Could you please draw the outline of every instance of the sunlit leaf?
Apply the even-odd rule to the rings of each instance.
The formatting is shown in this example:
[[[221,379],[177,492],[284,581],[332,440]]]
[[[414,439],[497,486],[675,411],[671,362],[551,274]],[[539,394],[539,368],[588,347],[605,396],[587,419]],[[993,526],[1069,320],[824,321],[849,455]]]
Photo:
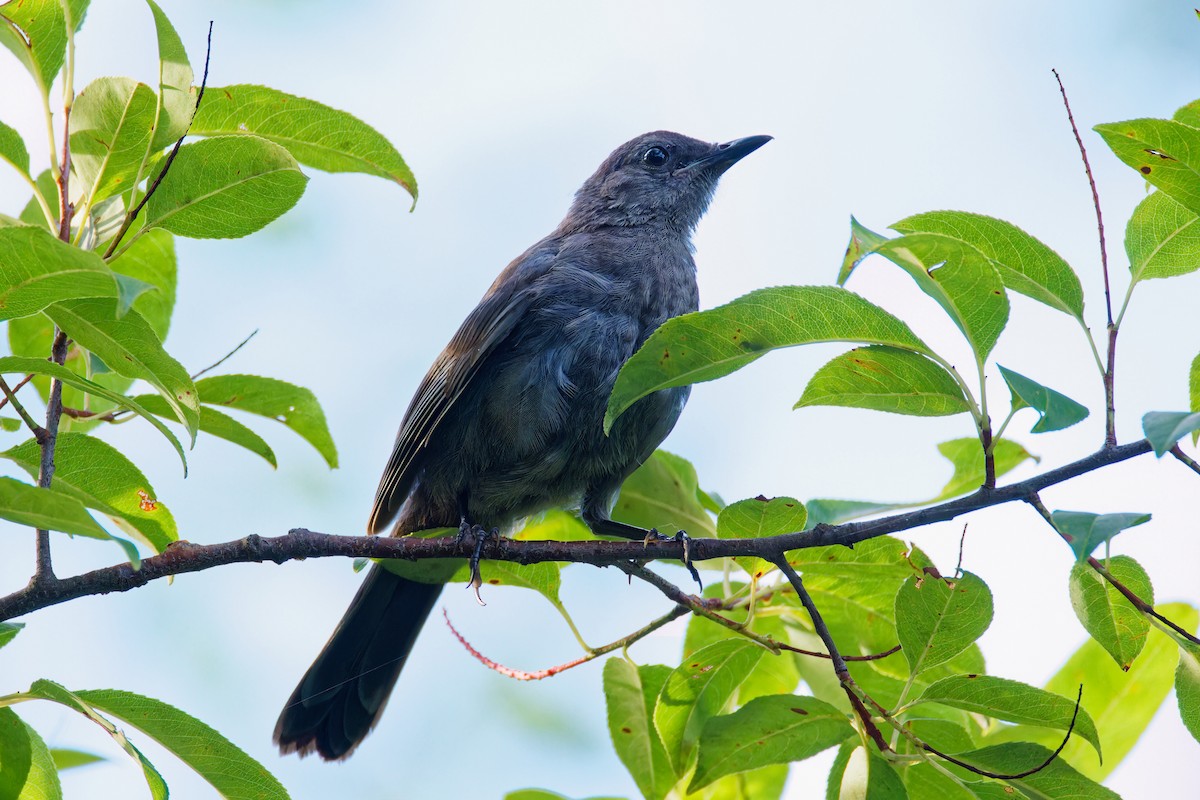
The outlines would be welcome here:
[[[1139,172],[1145,180],[1193,212],[1200,213],[1200,130],[1173,120],[1149,119],[1137,119],[1123,122],[1097,125],[1093,128],[1100,135],[1121,161]]]
[[[884,346],[870,346],[852,350],[829,361],[814,374],[794,408],[819,405],[853,407],[918,416],[943,416],[969,411],[970,407],[959,385],[945,369],[925,356],[905,350]]]
[[[807,511],[802,503],[790,497],[767,498],[761,497],[730,504],[721,511],[717,520],[717,538],[761,538],[796,532],[804,530],[807,519]],[[734,559],[750,576],[761,577],[774,568],[771,563],[755,557],[739,557]]]
[[[195,383],[203,404],[223,406],[266,417],[283,423],[315,448],[332,469],[338,465],[337,451],[332,439],[324,413],[314,394],[308,389],[277,379],[250,375],[233,374],[202,378]]]
[[[0,43],[7,47],[27,69],[34,78],[42,95],[46,97],[56,76],[64,64],[67,41],[67,30],[63,3],[59,0],[11,0],[0,7]]]
[[[178,34],[161,8],[152,0],[146,0],[154,18],[159,56],[159,79],[161,103],[158,114],[158,122],[151,146],[152,151],[160,150],[172,144],[186,132],[195,108],[196,89],[191,85],[194,77],[186,51]]]
[[[985,477],[985,462],[982,447],[977,438],[963,438],[940,443],[937,450],[955,466],[953,476],[938,495],[927,502],[940,502],[978,489]],[[1007,439],[993,440],[993,453],[996,477],[1000,477],[1031,458],[1036,462],[1041,459],[1032,455],[1020,445]]]
[[[16,227],[0,227],[0,321],[34,314],[56,302],[76,298],[117,297],[117,286],[113,272],[96,253],[79,249],[60,241],[41,228],[20,226]]]
[[[646,800],[662,800],[677,782],[668,757],[653,721],[653,711],[658,696],[672,669],[662,665],[634,665],[622,658],[614,657],[605,662],[603,674],[604,693],[606,700],[609,732],[618,757],[629,772]]]
[[[918,674],[953,658],[977,640],[991,624],[993,613],[992,595],[986,584],[972,573],[966,572],[958,579],[937,578],[931,575],[914,575],[906,581],[896,596],[895,607],[897,631],[904,654],[912,672]]]
[[[110,196],[124,193],[134,185],[154,130],[157,100],[154,92],[147,86],[130,78],[103,77],[93,81],[76,98],[70,117],[71,135],[71,162],[77,179],[81,181],[85,197],[92,206]]]
[[[8,162],[24,174],[28,175],[30,168],[29,155],[23,139],[17,131],[0,121],[0,158]]]
[[[1176,671],[1175,682],[1178,706],[1182,722],[1193,738],[1200,742],[1200,647],[1190,643],[1181,647],[1179,664]]]
[[[710,538],[716,535],[715,524],[699,498],[698,480],[695,469],[686,459],[659,449],[624,482],[612,511],[613,520],[646,529],[655,528],[664,533],[684,530],[694,537]]]
[[[1076,798],[1090,800],[1121,800],[1118,795],[1077,771],[1063,758],[1055,758],[1043,768],[1025,777],[1004,781],[1032,798]],[[1052,751],[1039,745],[1026,742],[1015,742],[996,745],[957,755],[957,757],[976,767],[998,774],[1018,774],[1038,767],[1052,755]],[[974,777],[956,769],[967,777]]]
[[[1200,216],[1174,200],[1164,192],[1153,192],[1139,203],[1128,222],[1125,237],[1125,247],[1129,258],[1132,282],[1148,279],[1167,278],[1190,273],[1200,268]]]
[[[1145,645],[1150,626],[1149,621],[1115,588],[1108,583],[1105,578],[1085,563],[1075,563],[1070,574],[1070,598],[1077,617],[1091,636],[1106,650],[1121,669],[1128,670]],[[1132,557],[1121,555],[1108,559],[1106,567],[1115,578],[1145,602],[1153,605],[1153,589],[1146,571]]]

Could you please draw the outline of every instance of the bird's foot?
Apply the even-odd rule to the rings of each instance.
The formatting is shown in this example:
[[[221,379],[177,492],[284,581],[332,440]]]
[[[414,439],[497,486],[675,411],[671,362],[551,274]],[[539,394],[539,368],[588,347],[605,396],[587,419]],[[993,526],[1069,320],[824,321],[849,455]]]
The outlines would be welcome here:
[[[690,553],[692,538],[682,529],[672,536],[660,532],[652,527],[647,533],[643,541],[645,547],[655,543],[663,542],[682,543],[684,552],[683,564],[700,589],[703,590],[703,585],[699,573],[692,561]]]
[[[470,535],[474,541],[474,548],[469,559],[470,577],[467,587],[474,590],[477,602],[482,606],[486,605],[481,596],[480,591],[482,580],[479,566],[482,551],[487,542],[499,538],[499,528],[493,528],[489,530],[479,525],[473,525],[463,519],[455,540],[460,544]]]

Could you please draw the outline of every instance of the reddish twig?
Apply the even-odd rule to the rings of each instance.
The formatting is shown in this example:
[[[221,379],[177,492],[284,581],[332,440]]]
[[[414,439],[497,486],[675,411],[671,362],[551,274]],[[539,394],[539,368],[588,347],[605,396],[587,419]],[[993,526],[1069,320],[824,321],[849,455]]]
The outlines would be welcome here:
[[[5,389],[5,396],[0,399],[0,408],[2,408],[12,399],[16,406],[15,397],[16,393],[32,380],[34,376],[34,373],[29,373],[20,381],[10,389]]]

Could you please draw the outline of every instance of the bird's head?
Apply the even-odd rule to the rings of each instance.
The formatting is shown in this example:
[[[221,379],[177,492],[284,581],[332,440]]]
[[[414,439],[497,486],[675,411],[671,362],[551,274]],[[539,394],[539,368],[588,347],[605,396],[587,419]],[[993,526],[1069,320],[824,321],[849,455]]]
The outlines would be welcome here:
[[[751,136],[720,144],[709,143],[668,131],[659,131],[641,135],[617,148],[579,190],[561,228],[579,230],[613,226],[626,227],[650,224],[658,224],[687,233],[692,231],[707,208],[720,176],[735,163],[770,140],[771,136]]]

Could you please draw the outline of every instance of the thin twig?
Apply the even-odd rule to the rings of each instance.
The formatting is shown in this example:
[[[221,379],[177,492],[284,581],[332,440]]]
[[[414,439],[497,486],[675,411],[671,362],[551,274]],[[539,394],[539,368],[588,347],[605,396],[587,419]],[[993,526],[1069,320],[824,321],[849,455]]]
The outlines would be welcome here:
[[[120,228],[103,255],[106,260],[111,257],[122,239],[143,208],[162,182],[178,153],[185,139],[190,132],[191,122],[189,119],[188,127],[175,143],[158,174],[148,188],[146,193],[132,211],[127,214]],[[211,53],[212,33],[213,22],[210,21],[207,44],[205,62],[202,79],[193,112],[193,118],[200,105],[206,86]]]
[[[33,379],[34,375],[33,373],[29,373],[24,378],[11,388],[11,395],[15,395],[21,389]],[[6,392],[5,397],[0,398],[0,408],[3,408],[10,400],[9,393]]]
[[[63,405],[62,400],[63,384],[58,378],[51,378],[44,429],[38,439],[41,450],[38,486],[46,490],[50,487],[55,470],[55,452]],[[56,580],[52,566],[49,530],[37,529],[36,568],[29,586],[46,586]],[[51,352],[51,361],[59,365],[65,364],[68,345],[66,332],[56,327]]]
[[[1177,443],[1169,450],[1170,454],[1194,472],[1200,474],[1200,464],[1185,454],[1181,449]]]
[[[507,667],[488,658],[475,649],[453,625],[448,616],[448,612],[443,607],[443,614],[446,624],[452,633],[468,652],[485,666],[507,677],[521,681],[541,680],[553,676],[617,650],[625,648],[655,631],[690,612],[688,607],[677,605],[668,613],[654,620],[639,630],[606,645],[591,649],[584,655],[571,661],[544,669],[530,672]]]
[[[259,331],[255,329],[229,352],[212,364],[198,371],[190,376],[193,381],[208,372],[214,369],[223,363],[235,354],[247,344]]]
[[[4,403],[11,402],[14,409],[24,422],[34,436],[39,438],[44,435],[44,429],[37,423],[16,398],[16,392],[24,383],[20,384],[15,388],[10,388],[5,380],[0,376],[0,389],[4,394],[3,402],[0,406]]]
[[[965,546],[965,540],[969,523],[964,523],[960,539],[958,557],[955,573],[956,577],[961,577],[963,574],[963,567],[962,569]]]

